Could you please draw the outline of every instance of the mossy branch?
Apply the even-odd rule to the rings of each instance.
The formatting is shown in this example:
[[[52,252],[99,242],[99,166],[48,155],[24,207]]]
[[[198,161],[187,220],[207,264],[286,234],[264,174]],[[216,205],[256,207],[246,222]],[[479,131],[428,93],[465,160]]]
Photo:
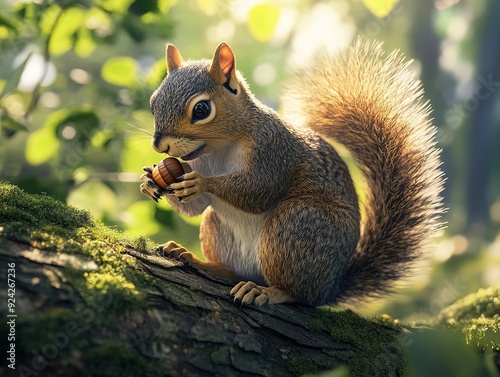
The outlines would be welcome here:
[[[0,265],[15,264],[16,364],[16,375],[22,375],[81,376],[178,376],[297,376],[341,367],[335,376],[401,376],[409,374],[403,341],[410,333],[389,320],[369,321],[348,310],[334,311],[291,305],[279,305],[259,307],[239,307],[232,302],[229,292],[234,282],[211,275],[157,255],[151,243],[144,238],[132,239],[95,221],[86,212],[69,207],[46,196],[28,195],[16,187],[8,184],[0,184]],[[7,280],[7,268],[1,268],[0,275],[3,281]],[[0,301],[8,302],[3,289]]]

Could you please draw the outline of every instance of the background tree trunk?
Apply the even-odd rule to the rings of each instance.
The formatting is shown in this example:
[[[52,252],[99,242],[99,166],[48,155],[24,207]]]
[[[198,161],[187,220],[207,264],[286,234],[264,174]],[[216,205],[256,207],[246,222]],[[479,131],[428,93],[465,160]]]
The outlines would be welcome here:
[[[469,235],[480,238],[485,236],[490,222],[490,209],[494,199],[492,179],[496,173],[493,167],[495,144],[498,148],[499,124],[498,106],[500,97],[500,50],[498,46],[498,37],[500,33],[500,24],[497,16],[500,12],[500,2],[492,0],[487,4],[484,16],[482,18],[483,24],[479,28],[482,35],[477,51],[478,60],[477,65],[477,75],[474,93],[465,105],[470,114],[469,125],[469,151],[468,160],[466,201],[467,219],[466,230]]]

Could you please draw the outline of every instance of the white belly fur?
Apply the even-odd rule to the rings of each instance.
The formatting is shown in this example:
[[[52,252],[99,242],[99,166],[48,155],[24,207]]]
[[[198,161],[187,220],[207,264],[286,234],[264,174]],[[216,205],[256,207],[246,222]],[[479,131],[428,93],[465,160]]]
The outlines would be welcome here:
[[[210,204],[218,216],[223,226],[231,230],[235,241],[233,245],[217,242],[217,253],[221,263],[245,280],[250,280],[263,285],[265,280],[262,274],[259,251],[259,240],[263,225],[268,213],[258,214],[251,214],[240,210],[217,197],[210,195]],[[203,175],[210,176],[221,175],[239,171],[245,168],[242,160],[243,152],[240,146],[236,145],[201,156],[191,163],[192,168]]]
[[[232,271],[245,280],[251,280],[257,283],[262,284],[266,282],[262,274],[259,250],[259,241],[263,225],[268,213],[260,214],[252,214],[241,211],[217,198],[213,197],[211,205],[217,214],[223,226],[227,227],[232,231],[235,241],[233,245],[220,245],[218,250],[220,261]]]

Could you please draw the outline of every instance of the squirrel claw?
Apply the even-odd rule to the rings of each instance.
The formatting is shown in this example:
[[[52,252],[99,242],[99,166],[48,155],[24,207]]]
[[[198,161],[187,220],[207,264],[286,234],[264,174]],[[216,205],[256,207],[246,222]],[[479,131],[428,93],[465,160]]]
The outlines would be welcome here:
[[[233,302],[237,304],[249,306],[251,305],[256,306],[260,306],[266,304],[273,304],[291,302],[296,301],[286,292],[273,286],[267,287],[261,286],[251,281],[246,282],[241,282],[239,283],[231,290],[230,295],[234,297]]]
[[[152,169],[146,166],[142,169],[146,172],[142,174],[140,178],[142,182],[140,186],[140,191],[145,195],[157,203],[162,198],[163,192],[159,186],[153,181],[152,176]]]
[[[233,298],[233,302],[234,304],[239,306],[239,308],[242,308],[244,305],[243,301],[241,299],[237,298]]]
[[[234,297],[233,302],[241,306],[246,305],[251,305],[260,306],[268,301],[265,297],[258,299],[261,295],[267,296],[266,295],[265,287],[259,286],[253,282],[249,281],[250,282],[241,282],[236,285],[231,291],[231,293]]]
[[[177,179],[177,182],[167,186],[167,189],[173,190],[173,194],[178,197],[180,202],[186,203],[197,198],[205,192],[206,192],[206,183],[205,178],[195,171],[191,171],[193,172],[186,173]]]
[[[190,265],[193,260],[193,254],[184,247],[180,245],[173,241],[170,241],[165,244],[158,246],[156,250],[161,252],[161,254],[165,257],[177,260],[181,262],[185,265]]]

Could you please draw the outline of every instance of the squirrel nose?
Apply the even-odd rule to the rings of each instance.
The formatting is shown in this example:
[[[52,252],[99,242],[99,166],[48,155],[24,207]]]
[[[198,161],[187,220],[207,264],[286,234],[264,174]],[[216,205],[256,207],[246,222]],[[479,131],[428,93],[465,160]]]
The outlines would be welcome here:
[[[168,154],[168,153],[170,149],[169,140],[166,138],[159,138],[153,137],[152,142],[152,146],[155,151],[159,153],[164,153]]]

